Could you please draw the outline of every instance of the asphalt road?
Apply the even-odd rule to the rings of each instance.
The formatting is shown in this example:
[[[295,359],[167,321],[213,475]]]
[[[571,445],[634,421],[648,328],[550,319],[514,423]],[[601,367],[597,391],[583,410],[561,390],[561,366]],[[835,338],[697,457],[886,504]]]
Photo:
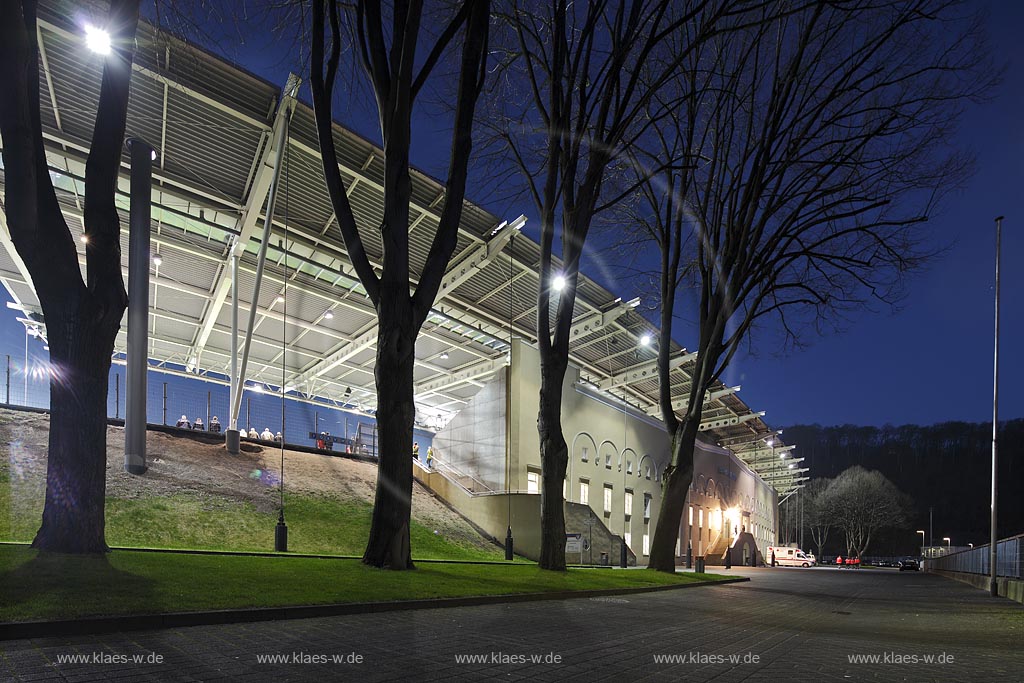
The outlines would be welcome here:
[[[701,681],[1024,681],[1024,606],[935,575],[887,570],[814,568],[738,569],[728,572],[752,577],[749,583],[630,596],[400,612],[278,622],[197,627],[105,635],[0,642],[0,679],[16,681],[208,681],[458,680]]]

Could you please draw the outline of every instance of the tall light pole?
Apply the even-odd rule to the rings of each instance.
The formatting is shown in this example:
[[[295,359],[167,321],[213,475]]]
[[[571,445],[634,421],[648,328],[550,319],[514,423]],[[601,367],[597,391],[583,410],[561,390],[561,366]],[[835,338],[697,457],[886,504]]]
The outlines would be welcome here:
[[[917,530],[917,533],[921,534],[921,556],[925,555],[924,554],[925,538],[925,531],[923,530]]]
[[[949,537],[943,537],[942,541],[943,540],[947,542],[947,550],[948,552],[951,546],[951,538]]]
[[[1000,275],[1001,225],[1004,216],[1000,216],[995,219],[996,227],[995,291],[994,355],[993,392],[992,458],[991,487],[990,554],[989,560],[990,568],[990,594],[994,597],[998,597],[997,572],[997,505],[998,459],[997,441],[998,425],[998,382],[999,316]]]

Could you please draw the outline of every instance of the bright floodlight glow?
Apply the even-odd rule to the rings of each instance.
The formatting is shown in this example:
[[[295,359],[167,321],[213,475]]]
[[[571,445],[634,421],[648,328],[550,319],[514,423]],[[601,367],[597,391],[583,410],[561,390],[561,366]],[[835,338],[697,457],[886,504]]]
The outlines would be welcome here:
[[[640,338],[640,342],[641,346],[648,347],[651,343],[651,336],[645,332]]]
[[[285,299],[283,295],[278,295],[276,298],[276,302],[278,303],[282,303],[286,300]]]
[[[152,150],[151,153],[151,160],[155,161],[157,158],[157,154],[155,150]]]
[[[88,236],[84,233],[83,232],[80,236],[80,241],[84,244],[88,244]]]
[[[162,263],[162,258],[160,254],[156,253],[153,257],[153,262],[156,266],[160,266]]]
[[[108,32],[97,27],[87,24],[85,27],[85,34],[86,46],[92,51],[102,55],[106,55],[110,54],[111,48],[110,36]]]
[[[447,360],[449,358],[449,354],[447,352],[443,352],[440,354],[440,358],[443,359]]]
[[[553,279],[552,286],[555,291],[562,291],[567,283],[563,275],[558,275]]]
[[[334,315],[332,311],[329,310],[324,313],[323,317],[326,319],[333,319]]]
[[[258,393],[263,393],[264,389],[263,385],[261,384],[255,384],[250,388],[254,391]]]

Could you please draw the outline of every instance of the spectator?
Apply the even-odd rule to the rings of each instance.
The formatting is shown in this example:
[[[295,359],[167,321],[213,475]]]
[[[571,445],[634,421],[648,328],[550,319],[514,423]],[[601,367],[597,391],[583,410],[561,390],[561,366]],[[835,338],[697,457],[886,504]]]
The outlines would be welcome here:
[[[269,427],[265,427],[264,431],[260,435],[260,439],[266,441],[270,441],[274,440],[274,434],[269,429]]]
[[[432,446],[430,446],[427,451],[426,462],[428,469],[432,469],[433,463],[434,454]]]
[[[187,419],[186,415],[183,414],[175,426],[179,428],[192,429],[192,425]]]
[[[419,459],[419,446],[418,442],[414,442],[413,448],[413,452],[412,453],[414,458],[418,461]]]
[[[213,433],[221,433],[221,424],[217,416],[213,416],[210,423],[209,431]]]
[[[322,450],[326,448],[326,432],[320,432],[319,436],[316,441],[316,448],[320,449]]]
[[[279,431],[275,434],[274,439],[274,441],[279,443],[283,442],[283,438],[282,433],[283,432]]]
[[[254,440],[258,440],[260,437],[259,433],[252,427],[250,427],[247,434],[247,438]]]
[[[329,451],[333,450],[333,441],[331,437],[330,432],[325,432],[324,437],[325,449]]]
[[[204,423],[201,417],[196,417],[194,424],[194,429],[197,430],[204,431],[205,427]]]
[[[842,568],[843,566],[843,558],[840,554],[836,559],[836,564],[838,568]]]

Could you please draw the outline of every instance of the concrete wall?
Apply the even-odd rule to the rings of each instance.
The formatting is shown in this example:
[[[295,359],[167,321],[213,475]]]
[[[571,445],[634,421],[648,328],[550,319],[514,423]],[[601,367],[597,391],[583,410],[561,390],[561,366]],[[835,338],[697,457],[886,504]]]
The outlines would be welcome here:
[[[539,556],[540,538],[539,476],[542,471],[536,422],[539,404],[540,364],[539,351],[517,339],[512,346],[510,369],[500,372],[434,440],[439,469],[449,464],[459,471],[487,481],[489,492],[463,476],[460,485],[438,473],[417,469],[417,474],[429,487],[487,533],[503,542],[509,519],[509,500],[516,553],[535,559]],[[661,422],[579,383],[579,370],[570,365],[563,384],[562,428],[570,452],[564,489],[567,505],[566,532],[595,535],[594,558],[607,551],[614,564],[618,557],[618,536],[624,538],[640,566],[646,564],[661,499],[661,476],[670,459],[670,439]],[[684,557],[692,537],[695,555],[706,553],[724,525],[725,511],[732,510],[734,531],[752,533],[761,552],[775,541],[775,521],[778,507],[775,493],[729,450],[698,441],[694,477],[677,544],[677,556]],[[510,474],[506,489],[501,465],[505,463],[504,437],[506,425],[510,446],[508,454]],[[589,530],[582,519],[595,517],[601,529]],[[501,396],[507,396],[507,413],[502,409]],[[690,506],[694,508],[692,526],[687,516]],[[575,552],[567,561],[580,561]]]
[[[986,591],[990,590],[990,577],[986,575],[969,573],[938,570],[927,570],[932,573],[965,583]],[[1018,579],[1003,577],[997,577],[997,588],[999,596],[1005,597],[1024,604],[1024,581]]]
[[[752,534],[762,557],[767,546],[775,544],[776,522],[778,515],[778,500],[775,490],[758,477],[747,465],[726,449],[698,440],[694,458],[694,475],[680,529],[680,545],[683,555],[691,542],[694,557],[707,554],[712,549],[723,552],[729,542],[721,542],[723,536],[746,532]]]
[[[612,534],[625,536],[640,565],[646,565],[644,535],[652,536],[660,503],[661,487],[660,477],[669,460],[669,438],[660,422],[631,408],[624,410],[622,405],[580,385],[578,369],[569,365],[563,385],[562,427],[569,451],[565,489],[566,501],[588,505]],[[512,490],[529,491],[528,474],[541,471],[537,425],[540,382],[540,358],[537,349],[520,341],[513,343],[510,388],[510,433],[512,440]],[[587,484],[588,501],[582,501],[581,484]],[[605,509],[605,488],[610,490],[610,507]],[[650,497],[649,516],[645,515],[645,496]],[[626,511],[626,492],[632,493],[632,502]],[[567,527],[568,534],[585,531]]]

